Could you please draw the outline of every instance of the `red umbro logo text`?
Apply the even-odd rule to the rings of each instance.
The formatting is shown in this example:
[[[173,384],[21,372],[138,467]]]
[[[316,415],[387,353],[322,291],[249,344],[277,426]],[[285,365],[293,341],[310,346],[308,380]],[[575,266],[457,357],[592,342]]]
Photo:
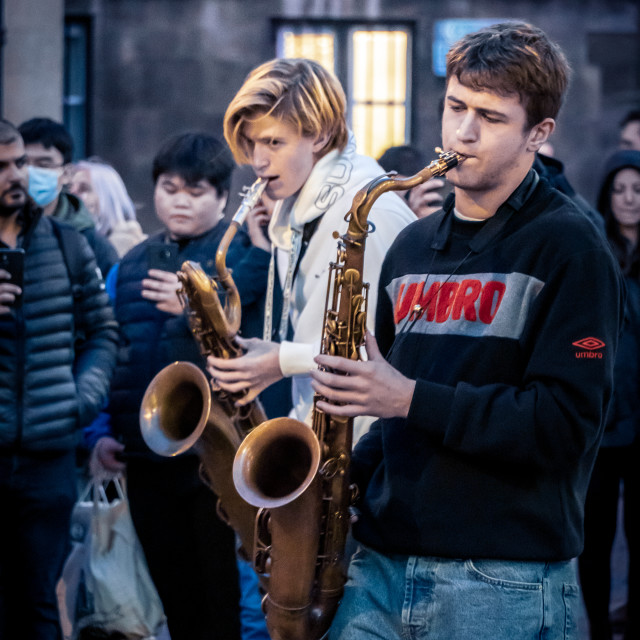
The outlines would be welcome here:
[[[581,349],[575,353],[576,358],[603,358],[603,354],[597,350],[599,350],[605,347],[605,343],[600,339],[593,337],[587,337],[572,343],[572,345]]]

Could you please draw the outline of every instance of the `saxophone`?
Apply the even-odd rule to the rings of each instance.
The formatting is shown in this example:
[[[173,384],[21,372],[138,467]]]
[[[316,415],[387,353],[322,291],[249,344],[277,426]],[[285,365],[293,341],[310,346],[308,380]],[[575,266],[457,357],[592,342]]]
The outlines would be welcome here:
[[[357,494],[357,488],[350,484],[349,473],[353,433],[353,419],[333,416],[320,411],[316,405],[319,397],[315,395],[311,429],[302,422],[288,418],[278,418],[268,421],[248,434],[238,449],[233,466],[233,478],[239,493],[247,502],[259,508],[254,549],[254,567],[258,573],[268,574],[268,590],[263,602],[269,632],[273,640],[318,640],[328,630],[341,599],[346,578],[345,546],[350,522],[350,507]],[[365,339],[368,285],[363,282],[365,240],[370,230],[367,219],[374,201],[385,191],[409,189],[433,177],[443,175],[464,159],[458,153],[438,150],[439,158],[410,178],[397,178],[389,173],[373,180],[356,194],[345,218],[349,226],[344,236],[334,235],[339,240],[336,262],[330,264],[321,348],[321,352],[358,360]]]
[[[200,457],[204,479],[218,497],[218,512],[221,518],[234,528],[240,539],[243,556],[252,550],[257,509],[243,501],[232,482],[232,464],[237,449],[247,433],[267,419],[258,399],[242,407],[234,406],[243,393],[232,394],[219,389],[213,394],[206,376],[197,365],[185,361],[169,364],[155,376],[147,388],[140,408],[140,423],[142,435],[148,447],[161,456],[175,456],[193,447]],[[243,354],[236,338],[241,318],[240,297],[230,272],[226,266],[226,256],[230,243],[249,212],[259,200],[267,184],[266,180],[258,179],[245,191],[243,199],[217,249],[215,262],[217,276],[211,279],[196,262],[185,261],[177,274],[182,286],[179,295],[188,314],[189,324],[204,356],[213,355],[224,358],[234,358]],[[218,293],[220,285],[224,290],[226,297],[223,307]]]

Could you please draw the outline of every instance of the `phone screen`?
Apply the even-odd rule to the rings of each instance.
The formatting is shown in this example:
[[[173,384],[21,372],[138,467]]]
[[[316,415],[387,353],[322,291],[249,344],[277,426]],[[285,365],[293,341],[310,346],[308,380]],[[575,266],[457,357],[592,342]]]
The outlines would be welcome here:
[[[0,268],[8,272],[11,276],[8,281],[22,288],[23,287],[24,273],[24,258],[25,254],[23,249],[0,249]],[[23,296],[17,296],[14,304],[18,304],[21,300]]]
[[[24,255],[24,249],[0,249],[0,267],[11,274],[10,282],[22,287],[23,283]]]

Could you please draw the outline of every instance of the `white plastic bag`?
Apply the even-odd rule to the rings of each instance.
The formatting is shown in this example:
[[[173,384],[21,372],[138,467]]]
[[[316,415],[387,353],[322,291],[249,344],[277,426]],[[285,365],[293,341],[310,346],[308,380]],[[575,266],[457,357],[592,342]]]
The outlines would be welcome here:
[[[65,640],[75,640],[81,630],[90,627],[111,632],[118,631],[130,638],[151,638],[157,633],[165,620],[161,602],[150,576],[144,555],[132,522],[123,478],[119,476],[109,481],[91,481],[74,507],[71,528],[73,547],[64,567],[57,591],[60,614]],[[115,487],[116,497],[109,502],[106,491],[110,483]]]

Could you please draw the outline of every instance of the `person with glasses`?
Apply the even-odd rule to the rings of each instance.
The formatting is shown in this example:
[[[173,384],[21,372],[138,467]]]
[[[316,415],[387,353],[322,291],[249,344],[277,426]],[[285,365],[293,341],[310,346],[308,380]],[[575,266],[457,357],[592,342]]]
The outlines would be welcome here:
[[[74,145],[72,137],[63,125],[48,118],[34,118],[22,123],[18,128],[24,141],[29,169],[29,194],[39,206],[43,208],[44,214],[69,224],[84,235],[95,254],[98,266],[105,278],[111,268],[118,260],[117,251],[107,239],[96,231],[94,220],[80,198],[68,192],[64,187],[67,176],[66,170],[72,159]]]

